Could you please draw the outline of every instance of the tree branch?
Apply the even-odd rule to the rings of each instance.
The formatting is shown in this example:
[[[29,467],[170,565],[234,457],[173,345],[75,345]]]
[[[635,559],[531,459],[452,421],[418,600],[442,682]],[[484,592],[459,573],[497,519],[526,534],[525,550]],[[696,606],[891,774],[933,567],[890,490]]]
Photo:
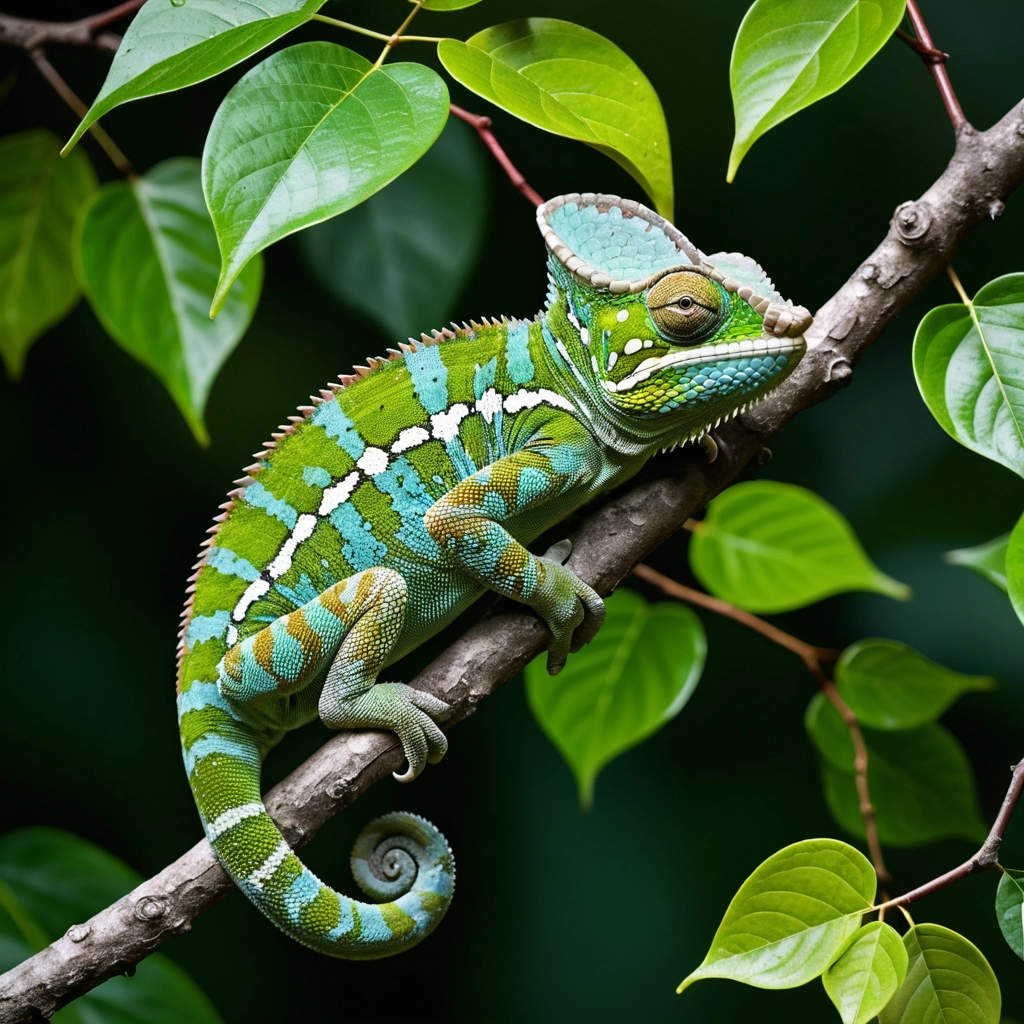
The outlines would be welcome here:
[[[72,45],[92,46],[115,52],[121,39],[114,33],[95,34],[97,30],[138,10],[146,0],[129,0],[105,11],[70,22],[42,21],[22,18],[0,13],[0,43],[22,48],[28,51],[53,43]]]
[[[850,381],[854,364],[908,302],[948,264],[957,246],[978,223],[1002,210],[1002,200],[1024,181],[1024,101],[985,133],[967,127],[958,133],[956,151],[946,171],[920,199],[899,206],[884,240],[819,312],[807,339],[812,346],[793,374],[770,398],[718,431],[719,457],[708,466],[702,452],[656,463],[666,475],[637,484],[591,514],[576,533],[569,567],[603,594],[612,590],[640,561],[734,479],[793,415],[823,400]],[[145,957],[173,935],[189,931],[193,918],[234,888],[204,840],[153,878],[0,978],[0,1023],[19,1024],[42,1021],[66,1003]],[[336,812],[353,803],[368,787],[401,766],[401,751],[392,733],[341,732],[267,795],[266,805],[289,841],[300,847]],[[465,633],[412,682],[453,705],[455,722],[470,715],[478,702],[524,666],[545,646],[548,631],[530,611],[503,603]]]

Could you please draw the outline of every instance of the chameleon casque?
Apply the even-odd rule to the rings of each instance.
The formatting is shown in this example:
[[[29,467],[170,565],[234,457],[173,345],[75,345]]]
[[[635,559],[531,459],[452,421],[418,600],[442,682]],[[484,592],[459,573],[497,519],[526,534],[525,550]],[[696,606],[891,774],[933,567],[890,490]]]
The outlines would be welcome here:
[[[736,253],[705,256],[668,222],[638,203],[607,195],[573,193],[538,207],[538,221],[549,252],[549,289],[545,308],[532,320],[487,320],[425,335],[333,384],[274,435],[215,520],[190,583],[179,649],[178,698],[181,743],[190,784],[212,848],[237,885],[285,934],[323,953],[355,960],[391,955],[415,944],[437,925],[453,897],[455,864],[444,837],[426,821],[410,814],[389,814],[363,830],[352,854],[353,875],[375,904],[352,900],[318,880],[289,847],[261,802],[261,760],[285,732],[320,717],[330,728],[392,728],[400,738],[409,767],[399,780],[411,780],[446,751],[443,701],[397,682],[377,681],[387,667],[445,626],[488,589],[527,604],[545,620],[552,634],[547,666],[552,673],[595,634],[603,618],[602,598],[556,560],[532,555],[524,546],[598,494],[630,478],[656,452],[695,439],[765,396],[800,360],[811,315],[781,298],[756,262]]]

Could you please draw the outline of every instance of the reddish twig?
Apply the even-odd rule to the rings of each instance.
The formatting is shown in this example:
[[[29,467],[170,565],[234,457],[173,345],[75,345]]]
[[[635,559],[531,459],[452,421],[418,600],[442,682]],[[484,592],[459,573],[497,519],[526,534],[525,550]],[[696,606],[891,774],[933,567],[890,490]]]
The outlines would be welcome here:
[[[898,36],[918,53],[928,68],[936,84],[955,131],[970,127],[957,98],[945,66],[948,55],[936,48],[926,24],[915,0],[907,0],[906,11],[914,32],[914,36],[898,30]]]
[[[882,913],[892,907],[903,907],[976,872],[998,866],[998,853],[1002,843],[1004,833],[1024,786],[1024,759],[1013,767],[1012,779],[1001,807],[985,841],[975,855],[957,867],[901,896],[886,901],[875,908]]]
[[[544,204],[544,199],[529,184],[507,156],[490,129],[492,122],[489,117],[470,113],[454,104],[450,104],[451,113],[472,126],[477,132],[484,143],[503,169],[513,185],[535,207]]]
[[[839,658],[840,651],[813,646],[770,623],[725,601],[684,585],[642,563],[633,569],[633,575],[659,588],[667,595],[707,609],[737,621],[798,656],[826,696],[838,710],[850,733],[855,755],[854,761],[855,779],[869,853],[880,884],[885,886],[891,882],[891,876],[886,867],[878,835],[874,806],[871,801],[867,774],[868,751],[857,719],[824,671],[823,663],[833,663]],[[686,527],[699,529],[699,523],[688,519]]]

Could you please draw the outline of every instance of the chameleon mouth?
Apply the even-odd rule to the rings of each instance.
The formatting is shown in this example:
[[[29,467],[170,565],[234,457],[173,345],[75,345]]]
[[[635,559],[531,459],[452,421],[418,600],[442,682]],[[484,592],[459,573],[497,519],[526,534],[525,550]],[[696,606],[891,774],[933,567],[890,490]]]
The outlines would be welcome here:
[[[632,371],[618,382],[607,380],[602,381],[608,392],[619,393],[627,392],[653,375],[666,369],[696,367],[727,361],[743,360],[803,353],[806,349],[806,344],[802,336],[792,337],[780,337],[765,334],[759,338],[705,345],[700,348],[670,353],[662,357],[645,359]]]

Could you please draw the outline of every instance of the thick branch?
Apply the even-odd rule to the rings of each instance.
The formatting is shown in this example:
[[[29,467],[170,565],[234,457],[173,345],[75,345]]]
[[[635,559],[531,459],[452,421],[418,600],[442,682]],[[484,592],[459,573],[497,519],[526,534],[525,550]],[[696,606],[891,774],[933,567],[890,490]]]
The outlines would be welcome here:
[[[52,43],[91,46],[114,51],[118,48],[119,37],[112,33],[95,34],[97,30],[138,10],[146,0],[129,0],[105,11],[71,22],[42,21],[22,18],[0,13],[0,44],[16,46],[29,51]]]
[[[958,133],[956,153],[943,175],[919,200],[899,206],[883,242],[818,313],[808,339],[814,344],[793,375],[765,402],[718,432],[719,457],[709,466],[702,453],[660,463],[666,476],[642,482],[591,514],[576,533],[569,567],[604,594],[614,588],[640,561],[734,479],[793,415],[825,399],[850,380],[854,364],[901,310],[949,262],[958,244],[982,219],[999,214],[1003,199],[1024,181],[1024,101],[986,133],[967,128]],[[173,935],[190,930],[192,919],[233,888],[203,841],[149,881],[2,977],[0,984],[0,1023],[21,1024],[43,1020],[67,1002],[146,956]],[[401,753],[391,733],[340,733],[267,795],[267,805],[289,840],[300,847],[336,812],[354,802],[369,786],[400,767]],[[457,721],[544,648],[547,630],[531,612],[503,604],[469,630],[412,682],[452,704]]]

